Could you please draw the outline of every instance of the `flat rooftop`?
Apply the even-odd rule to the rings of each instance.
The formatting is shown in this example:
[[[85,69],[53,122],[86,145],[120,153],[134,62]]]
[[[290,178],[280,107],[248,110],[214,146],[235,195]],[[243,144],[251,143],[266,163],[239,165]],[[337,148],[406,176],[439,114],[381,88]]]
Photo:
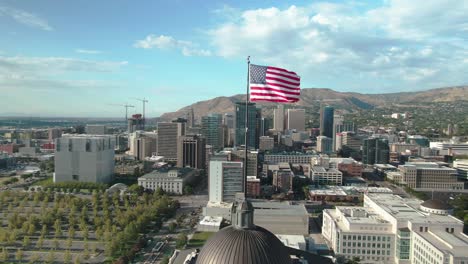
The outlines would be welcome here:
[[[315,188],[314,186],[309,186],[309,193],[312,195],[328,195],[333,196],[331,195],[339,196],[354,195],[358,195],[366,193],[386,193],[391,194],[394,192],[390,189],[385,187],[377,187],[343,186],[327,186],[319,188]]]
[[[449,252],[454,255],[458,257],[468,257],[468,236],[461,233],[456,233],[452,234],[444,231],[431,231],[427,232],[415,232],[429,242],[431,244],[436,247],[440,250],[445,252]]]
[[[410,220],[414,223],[436,224],[439,223],[441,224],[446,223],[460,223],[461,221],[452,216],[446,216],[442,215],[430,214],[424,212],[420,210],[420,206],[423,201],[418,199],[410,198],[403,198],[397,195],[383,193],[381,194],[373,193],[369,193],[365,195],[367,196],[385,211],[395,218],[399,220]],[[365,204],[366,207],[366,201]]]

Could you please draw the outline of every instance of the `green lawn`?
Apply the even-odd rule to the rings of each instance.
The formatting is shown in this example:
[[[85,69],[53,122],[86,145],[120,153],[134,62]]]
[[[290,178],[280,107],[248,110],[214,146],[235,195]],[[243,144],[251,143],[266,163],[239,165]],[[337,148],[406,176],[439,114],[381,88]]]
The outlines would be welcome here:
[[[201,248],[210,237],[216,233],[213,232],[199,232],[195,233],[190,241],[189,240],[188,247],[193,248]]]
[[[45,186],[53,183],[53,179],[52,177],[48,177],[48,178],[41,180],[37,181],[32,185]]]

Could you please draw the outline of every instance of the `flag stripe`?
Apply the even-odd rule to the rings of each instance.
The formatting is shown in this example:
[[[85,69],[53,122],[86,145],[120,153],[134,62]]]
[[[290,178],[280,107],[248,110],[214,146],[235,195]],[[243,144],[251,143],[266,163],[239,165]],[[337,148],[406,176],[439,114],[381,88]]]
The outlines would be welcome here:
[[[290,71],[280,68],[269,66],[268,65],[268,69],[280,71],[285,73],[292,74],[297,76],[298,75],[294,72]]]
[[[286,74],[282,72],[277,71],[267,70],[267,77],[269,74],[274,75],[280,76],[292,79],[297,80],[299,81],[300,79],[297,75],[293,74]]]
[[[269,81],[275,81],[280,82],[284,84],[287,84],[297,86],[301,83],[299,82],[293,82],[289,81],[284,78],[279,78],[266,76],[266,80],[268,84]]]
[[[280,87],[285,88],[296,90],[300,88],[299,87],[298,85],[291,85],[285,84],[281,82],[270,80],[266,82],[267,85],[272,86],[276,86]]]
[[[296,95],[300,95],[300,91],[296,92],[286,89],[278,88],[273,88],[259,87],[253,86],[252,85],[251,90],[256,91],[271,91],[278,92],[284,94]]]
[[[299,100],[299,97],[292,97],[281,95],[276,94],[262,93],[257,93],[253,92],[252,94],[251,92],[251,97],[272,98],[278,98],[287,100],[291,100],[291,101],[295,100]]]
[[[298,100],[291,100],[283,99],[276,97],[252,97],[251,100],[253,102],[257,102],[261,101],[266,102],[275,102],[290,103],[294,103],[300,101]]]
[[[266,77],[278,78],[279,79],[295,83],[299,85],[300,83],[300,79],[295,79],[281,76],[274,74],[272,74],[267,72],[266,75]]]

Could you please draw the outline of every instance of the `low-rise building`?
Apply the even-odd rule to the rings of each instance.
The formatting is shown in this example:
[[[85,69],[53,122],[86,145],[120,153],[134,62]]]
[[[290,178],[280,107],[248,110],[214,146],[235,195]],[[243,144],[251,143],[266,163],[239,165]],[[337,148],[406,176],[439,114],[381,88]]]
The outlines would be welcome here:
[[[466,159],[464,160],[455,160],[453,163],[453,168],[455,168],[456,169],[458,173],[459,179],[466,181],[468,180],[468,160]]]
[[[464,183],[458,180],[457,170],[447,167],[443,167],[436,163],[432,162],[408,162],[404,165],[401,165],[398,167],[399,171],[403,176],[403,182],[398,183],[406,184],[408,187],[416,189],[440,189],[459,190],[464,189]]]
[[[191,177],[196,177],[197,171],[193,169],[189,168],[181,168],[179,169],[173,169],[166,171],[154,171],[150,173],[144,175],[138,178],[138,184],[146,189],[155,190],[160,188],[166,192],[174,194],[178,194],[182,195],[184,191],[184,187],[186,186],[187,182],[191,180]]]
[[[247,176],[247,192],[246,196],[256,198],[254,197],[259,197],[261,193],[260,190],[260,179],[259,179],[255,176]]]
[[[324,167],[320,166],[314,166],[310,171],[310,176],[309,176],[314,183],[321,184],[327,184],[340,185],[342,184],[343,174],[342,172],[338,170],[333,168],[329,169],[325,169]]]
[[[274,146],[274,138],[267,136],[261,136],[259,140],[259,149],[262,150],[273,150]]]
[[[265,162],[269,164],[274,164],[284,162],[296,164],[306,164],[310,163],[312,157],[316,156],[315,154],[301,153],[280,153],[276,154],[265,154],[264,159]]]
[[[468,237],[463,234],[463,222],[449,215],[428,212],[427,208],[431,209],[432,205],[413,198],[403,198],[399,196],[390,194],[372,194],[364,194],[364,207],[354,207],[338,206],[334,209],[324,209],[323,214],[323,221],[322,234],[337,256],[342,256],[348,259],[355,257],[359,258],[361,263],[409,263],[413,264],[428,263],[468,263]]]

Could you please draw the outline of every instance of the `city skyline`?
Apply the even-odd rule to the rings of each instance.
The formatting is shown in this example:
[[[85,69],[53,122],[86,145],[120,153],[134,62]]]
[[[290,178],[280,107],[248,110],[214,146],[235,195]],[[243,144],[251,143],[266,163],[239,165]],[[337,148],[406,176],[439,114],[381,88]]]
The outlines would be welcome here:
[[[0,4],[0,30],[5,33],[0,37],[0,89],[3,99],[0,116],[18,113],[29,116],[120,117],[123,109],[108,105],[128,103],[137,106],[129,114],[142,112],[141,103],[131,98],[148,98],[146,116],[155,117],[198,101],[244,93],[247,55],[257,64],[285,67],[295,71],[301,76],[302,88],[328,87],[338,91],[352,91],[364,93],[381,93],[422,90],[439,87],[462,85],[468,83],[464,71],[468,63],[468,47],[466,40],[467,20],[464,16],[468,11],[461,1],[425,1],[423,5],[417,1],[378,1],[370,3],[357,3],[353,1],[314,2],[300,1],[295,2],[271,1],[238,4],[233,1],[218,2],[208,1],[198,4],[180,1],[158,2],[143,1],[138,4],[111,1],[68,3],[58,1],[22,2],[6,0]]]

